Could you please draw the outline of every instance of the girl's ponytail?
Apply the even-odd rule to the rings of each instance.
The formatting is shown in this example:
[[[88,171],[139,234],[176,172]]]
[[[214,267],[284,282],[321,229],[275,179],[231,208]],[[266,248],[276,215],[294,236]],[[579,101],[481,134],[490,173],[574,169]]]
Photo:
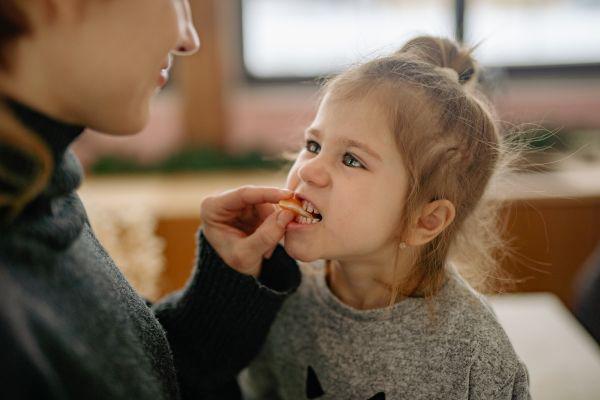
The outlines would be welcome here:
[[[471,55],[475,48],[468,49],[460,46],[455,42],[445,38],[426,36],[421,36],[413,39],[406,43],[396,54],[411,54],[423,61],[436,67],[443,73],[448,74],[446,71],[453,71],[457,82],[462,85],[472,82],[476,82],[479,70],[479,66]]]

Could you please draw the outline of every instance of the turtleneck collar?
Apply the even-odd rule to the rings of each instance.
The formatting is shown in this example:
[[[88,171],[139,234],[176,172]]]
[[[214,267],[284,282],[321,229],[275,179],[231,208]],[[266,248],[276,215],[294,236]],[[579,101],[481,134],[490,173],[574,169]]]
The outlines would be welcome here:
[[[84,127],[65,123],[52,118],[18,102],[7,98],[6,103],[15,116],[25,127],[39,135],[46,143],[51,150],[53,155],[55,164],[59,164],[69,146],[83,131]]]
[[[28,254],[30,258],[36,254],[47,255],[50,249],[57,251],[68,248],[73,241],[79,236],[87,218],[76,192],[82,180],[83,174],[79,162],[68,146],[83,132],[84,128],[62,122],[41,113],[13,100],[6,100],[6,104],[13,115],[26,129],[37,135],[45,142],[52,153],[54,161],[54,167],[49,181],[45,189],[23,211],[16,220],[9,225],[7,234],[3,235],[5,240],[0,240],[0,244],[6,245],[21,254]]]

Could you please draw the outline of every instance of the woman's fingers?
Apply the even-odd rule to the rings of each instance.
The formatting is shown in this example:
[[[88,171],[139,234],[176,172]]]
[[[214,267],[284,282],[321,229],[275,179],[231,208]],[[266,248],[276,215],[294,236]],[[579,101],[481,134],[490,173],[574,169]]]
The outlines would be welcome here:
[[[256,206],[257,213],[262,223],[268,216],[275,212],[279,209],[278,207],[272,204],[260,204]]]
[[[283,199],[291,198],[294,193],[288,190],[275,188],[246,186],[223,193],[223,194],[206,198],[201,205],[201,218],[203,222],[205,237],[217,252],[229,266],[238,271],[249,275],[258,276],[265,256],[270,256],[280,240],[283,238],[287,224],[294,218],[294,214],[288,211],[278,209],[274,204]]]
[[[245,186],[240,188],[228,191],[218,196],[219,200],[218,202],[214,202],[213,205],[217,205],[225,210],[232,211],[240,210],[247,206],[268,203],[276,203],[281,200],[291,198],[294,193],[286,189],[263,187]]]
[[[256,259],[257,271],[250,271],[251,274],[258,273],[263,259],[263,255],[272,253],[272,252],[284,235],[287,224],[294,218],[294,214],[286,210],[280,210],[269,215],[262,224],[256,230],[252,235],[240,240],[240,246],[241,252],[246,254],[239,254],[242,258],[247,257]]]

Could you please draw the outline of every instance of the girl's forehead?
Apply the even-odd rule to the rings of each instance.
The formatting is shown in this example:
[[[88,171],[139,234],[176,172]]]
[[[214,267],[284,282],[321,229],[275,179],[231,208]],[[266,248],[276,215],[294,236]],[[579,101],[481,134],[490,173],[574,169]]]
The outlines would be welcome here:
[[[384,145],[388,145],[392,143],[394,138],[390,129],[389,120],[381,107],[374,101],[367,98],[359,99],[338,99],[327,96],[326,95],[321,103],[315,119],[307,130],[307,133],[314,133],[318,132],[327,137],[341,137],[353,140],[358,140],[381,141]]]

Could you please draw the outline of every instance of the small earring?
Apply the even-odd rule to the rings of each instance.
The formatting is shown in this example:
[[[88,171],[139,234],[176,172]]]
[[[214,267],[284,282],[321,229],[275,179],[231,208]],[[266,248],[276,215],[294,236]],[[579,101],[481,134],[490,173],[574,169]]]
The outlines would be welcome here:
[[[405,242],[401,242],[398,247],[399,247],[400,250],[404,250],[407,246]]]

